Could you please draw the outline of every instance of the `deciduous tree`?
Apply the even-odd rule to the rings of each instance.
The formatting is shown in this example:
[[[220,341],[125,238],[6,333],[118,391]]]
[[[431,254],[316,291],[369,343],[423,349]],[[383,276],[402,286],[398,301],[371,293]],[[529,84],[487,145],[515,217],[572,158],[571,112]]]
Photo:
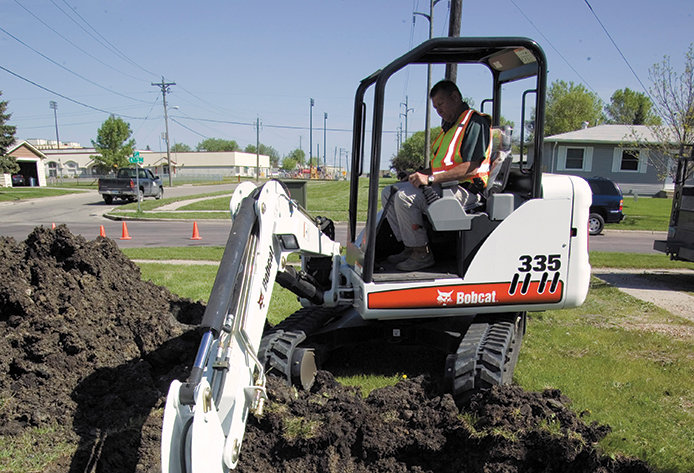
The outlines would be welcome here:
[[[122,167],[127,167],[129,164],[128,159],[133,153],[135,145],[135,140],[130,138],[132,134],[129,124],[122,119],[111,115],[102,125],[97,132],[97,140],[92,140],[92,144],[100,155],[95,155],[91,156],[100,172],[107,172]]]
[[[585,121],[594,126],[604,121],[603,104],[601,100],[596,94],[589,91],[582,85],[559,80],[552,83],[548,91],[545,115],[545,136],[549,136],[580,129]]]
[[[271,167],[278,167],[280,159],[279,154],[276,149],[270,146],[260,143],[258,147],[259,149],[258,153],[269,156],[270,163]],[[256,153],[256,146],[249,144],[244,150],[244,152],[251,153]]]
[[[182,143],[174,143],[172,147],[171,145],[170,151],[173,152],[188,152],[192,151],[191,147],[189,145]]]
[[[653,103],[647,95],[643,93],[633,91],[628,88],[615,91],[611,97],[610,102],[605,108],[608,123],[615,124],[640,125],[657,125],[661,123],[660,119],[653,109]]]
[[[397,173],[404,173],[409,174],[420,169],[428,167],[428,163],[425,163],[425,136],[424,131],[418,131],[411,135],[408,139],[403,142],[399,151],[391,160],[390,164],[392,169]],[[441,127],[436,127],[431,130],[432,141],[440,132]]]
[[[649,90],[663,122],[659,125],[653,125],[649,128],[657,138],[658,145],[649,144],[652,150],[649,159],[650,164],[654,165],[661,176],[674,175],[676,161],[681,157],[689,156],[694,145],[694,42],[687,51],[682,72],[677,72],[671,63],[670,56],[665,56],[662,62],[653,65],[649,71],[649,75],[652,86]]]
[[[207,138],[199,143],[196,147],[196,151],[221,152],[228,152],[239,151],[240,148],[237,142],[233,140],[228,140],[216,138]]]

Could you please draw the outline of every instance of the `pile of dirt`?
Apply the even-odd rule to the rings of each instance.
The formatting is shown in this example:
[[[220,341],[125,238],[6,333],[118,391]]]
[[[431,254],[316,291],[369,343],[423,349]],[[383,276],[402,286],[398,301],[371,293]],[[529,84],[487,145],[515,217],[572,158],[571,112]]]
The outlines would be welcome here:
[[[33,427],[49,427],[48,434],[76,446],[76,452],[41,469],[46,472],[159,472],[159,446],[162,409],[170,380],[186,377],[200,337],[194,326],[201,318],[204,307],[141,279],[138,268],[122,254],[113,241],[102,237],[89,242],[61,226],[54,230],[38,227],[22,244],[0,236],[0,368],[6,375],[0,378],[0,435],[6,440],[19,437]],[[588,425],[568,408],[568,400],[557,391],[530,393],[511,385],[475,397],[462,412],[450,398],[424,377],[401,381],[397,385],[374,391],[364,399],[357,389],[340,385],[328,372],[321,372],[311,392],[298,391],[273,378],[269,379],[269,400],[264,417],[249,422],[238,472],[449,472],[456,471],[484,472],[646,472],[651,470],[640,461],[602,456],[594,444],[610,431],[607,426]]]

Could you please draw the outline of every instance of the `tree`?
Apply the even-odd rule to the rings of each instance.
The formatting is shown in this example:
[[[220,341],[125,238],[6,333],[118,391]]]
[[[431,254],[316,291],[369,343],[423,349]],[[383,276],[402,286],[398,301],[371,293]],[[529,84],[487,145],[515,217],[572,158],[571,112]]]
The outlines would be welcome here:
[[[408,139],[403,142],[399,151],[391,160],[390,166],[398,173],[404,172],[408,174],[428,166],[428,163],[425,163],[425,135],[424,131],[418,131],[411,135]],[[441,127],[434,127],[431,131],[432,140],[441,132]]]
[[[280,159],[279,154],[276,149],[271,146],[265,145],[260,142],[259,147],[259,154],[261,154],[269,156],[270,163],[271,167],[278,167]],[[244,150],[244,152],[251,153],[256,153],[256,146],[249,144]]]
[[[285,171],[292,171],[296,169],[298,162],[293,158],[289,156],[286,156],[282,159],[281,164],[281,169]]]
[[[296,161],[297,164],[304,165],[306,161],[306,155],[304,151],[298,148],[297,148],[293,150],[286,156],[286,158],[290,158]]]
[[[651,96],[663,121],[661,125],[653,125],[649,127],[656,138],[657,143],[642,143],[650,148],[653,152],[649,153],[649,161],[657,170],[661,177],[669,175],[674,177],[675,165],[680,157],[689,156],[694,145],[694,43],[691,43],[685,57],[684,70],[680,73],[676,72],[671,64],[669,56],[664,56],[663,61],[652,66],[649,70],[649,75],[652,85],[649,90]]]
[[[106,172],[114,170],[121,167],[127,167],[129,164],[128,159],[133,153],[135,145],[135,140],[130,138],[132,134],[129,124],[122,119],[111,115],[102,125],[97,132],[97,140],[92,140],[92,144],[100,155],[95,155],[91,156],[100,172]]]
[[[661,123],[660,118],[653,112],[653,103],[646,94],[633,91],[628,88],[615,91],[611,97],[610,102],[605,108],[605,112],[607,116],[607,122],[613,124],[642,125],[657,125]]]
[[[200,142],[196,147],[196,151],[221,152],[228,152],[239,151],[240,148],[237,142],[233,140],[227,140],[215,138],[209,138]]]
[[[170,151],[173,152],[188,152],[192,151],[190,146],[186,144],[182,143],[174,143],[172,147],[171,145]]]
[[[548,91],[545,115],[545,136],[553,135],[581,129],[585,121],[594,126],[604,121],[603,104],[600,98],[595,94],[589,91],[581,84],[576,84],[560,80],[552,83]]]
[[[14,126],[6,125],[6,123],[11,117],[11,113],[6,113],[8,102],[6,101],[0,100],[0,157],[5,156],[7,149],[11,146],[15,139],[16,127]],[[2,96],[2,91],[0,91],[0,96]]]

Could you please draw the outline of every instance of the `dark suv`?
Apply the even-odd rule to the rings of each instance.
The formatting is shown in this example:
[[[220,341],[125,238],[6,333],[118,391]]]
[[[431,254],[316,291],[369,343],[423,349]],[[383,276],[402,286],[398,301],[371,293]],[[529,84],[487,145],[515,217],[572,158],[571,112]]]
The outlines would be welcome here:
[[[623,198],[622,193],[618,185],[609,179],[601,177],[584,178],[589,184],[593,195],[590,209],[589,224],[589,231],[590,235],[596,235],[601,233],[605,223],[618,223],[624,218],[623,209]]]

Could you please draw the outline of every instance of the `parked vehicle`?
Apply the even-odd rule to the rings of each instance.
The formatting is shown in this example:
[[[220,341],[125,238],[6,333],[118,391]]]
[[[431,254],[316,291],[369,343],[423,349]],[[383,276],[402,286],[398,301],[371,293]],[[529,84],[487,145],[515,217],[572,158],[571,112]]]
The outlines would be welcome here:
[[[668,254],[671,259],[694,262],[694,184],[691,180],[694,167],[694,147],[690,157],[683,156],[678,161],[677,172],[675,178],[675,189],[668,231],[667,240],[654,240],[654,249]]]
[[[12,186],[24,186],[26,185],[26,181],[23,175],[21,174],[16,174],[12,175]]]
[[[622,221],[624,217],[623,210],[623,196],[621,190],[618,185],[609,179],[602,177],[593,177],[591,178],[585,178],[589,185],[593,195],[589,218],[589,235],[595,235],[600,234],[604,227],[605,223],[617,223]]]
[[[118,170],[115,178],[100,178],[98,182],[98,189],[106,204],[111,204],[115,198],[131,201],[141,200],[145,197],[151,196],[157,199],[161,199],[164,193],[162,180],[148,169],[139,168],[136,175],[136,168],[123,168]]]

